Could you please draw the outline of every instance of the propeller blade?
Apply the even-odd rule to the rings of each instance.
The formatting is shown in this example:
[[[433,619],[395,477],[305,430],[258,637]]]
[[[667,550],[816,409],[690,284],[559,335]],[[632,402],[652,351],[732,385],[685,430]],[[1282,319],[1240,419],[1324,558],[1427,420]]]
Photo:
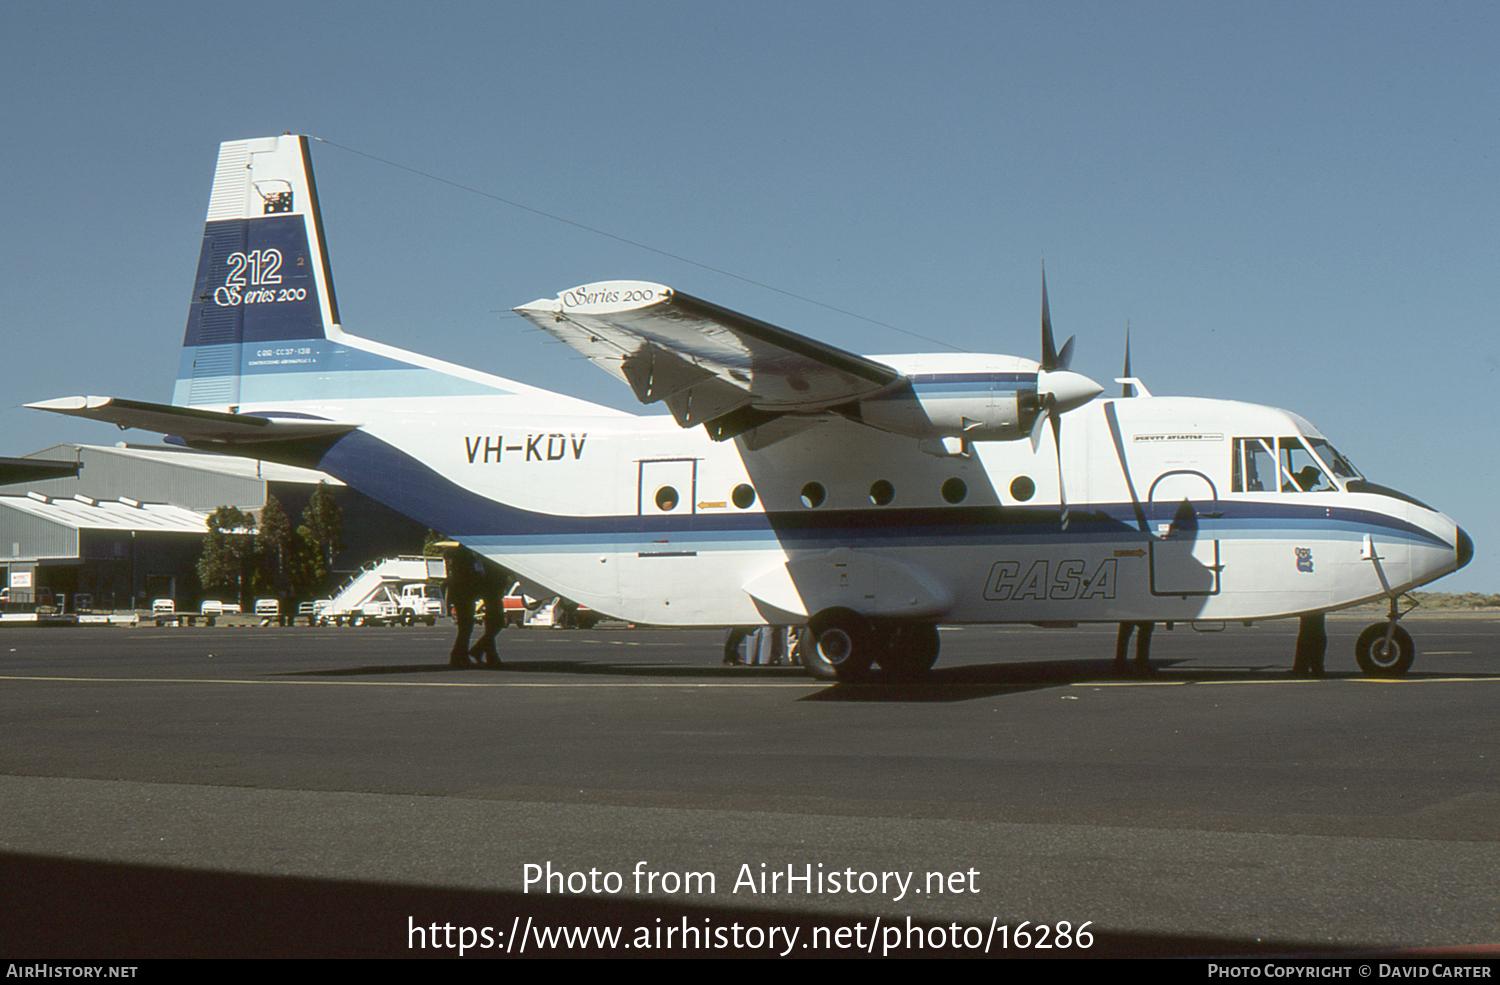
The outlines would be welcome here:
[[[1089,401],[1104,389],[1085,376],[1068,371],[1076,338],[1070,337],[1059,352],[1056,346],[1050,318],[1050,308],[1044,268],[1042,274],[1042,350],[1038,376],[1038,393],[1045,401],[1050,395],[1050,401],[1043,404],[1040,411],[1058,413],[1068,411]]]
[[[1033,455],[1038,450],[1041,440],[1043,425],[1049,416],[1050,394],[1039,394],[1041,405],[1037,413],[1030,432],[1030,439]]]
[[[1052,422],[1057,456],[1058,478],[1058,485],[1061,514],[1061,529],[1066,530],[1069,524],[1069,515],[1068,504],[1064,484],[1061,457],[1061,415],[1054,411],[1048,415]]]
[[[1042,274],[1042,357],[1037,381],[1040,404],[1030,435],[1033,453],[1039,448],[1044,420],[1051,420],[1056,455],[1062,528],[1066,530],[1069,523],[1069,513],[1064,485],[1061,455],[1061,418],[1063,413],[1087,402],[1102,391],[1102,387],[1086,377],[1068,371],[1075,338],[1070,337],[1059,352],[1056,347],[1051,322],[1044,264]]]
[[[1056,358],[1057,370],[1068,370],[1073,352],[1073,347],[1076,337],[1070,336],[1061,349]]]
[[[1058,367],[1058,358],[1051,324],[1045,273],[1043,266],[1042,275],[1042,353],[1041,368],[1046,371],[1055,371]]]

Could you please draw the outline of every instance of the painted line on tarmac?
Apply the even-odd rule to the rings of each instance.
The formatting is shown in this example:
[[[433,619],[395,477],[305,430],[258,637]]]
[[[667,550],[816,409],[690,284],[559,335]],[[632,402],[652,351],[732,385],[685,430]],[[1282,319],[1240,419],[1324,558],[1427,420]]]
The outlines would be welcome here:
[[[1164,687],[1189,685],[1202,686],[1247,685],[1307,685],[1345,682],[1375,684],[1416,684],[1429,683],[1500,682],[1500,676],[1480,677],[1428,677],[1406,678],[1342,677],[1268,679],[1204,680],[1091,681],[1077,682],[1068,685],[1074,687]]]
[[[1408,678],[1388,678],[1361,677],[1349,679],[1357,682],[1371,684],[1409,684],[1432,683],[1481,682],[1492,682],[1500,679],[1496,677],[1430,677]]]
[[[605,681],[583,683],[561,682],[557,683],[516,681],[464,682],[312,680],[298,679],[190,679],[63,677],[22,675],[16,676],[0,675],[0,681],[28,681],[83,683],[196,684],[297,685],[464,688],[505,687],[555,688],[820,688],[829,686],[822,682],[651,682]]]

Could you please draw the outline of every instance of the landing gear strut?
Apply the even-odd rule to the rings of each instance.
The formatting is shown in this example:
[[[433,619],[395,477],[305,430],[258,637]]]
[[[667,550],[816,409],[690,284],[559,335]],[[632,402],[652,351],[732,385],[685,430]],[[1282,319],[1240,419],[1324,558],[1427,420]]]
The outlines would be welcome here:
[[[1397,623],[1399,619],[1416,607],[1415,601],[1404,610],[1398,610],[1397,598],[1390,599],[1390,612],[1386,622],[1372,624],[1362,631],[1355,644],[1355,655],[1358,666],[1365,675],[1375,677],[1398,677],[1404,675],[1412,665],[1415,655],[1414,645],[1410,634]]]

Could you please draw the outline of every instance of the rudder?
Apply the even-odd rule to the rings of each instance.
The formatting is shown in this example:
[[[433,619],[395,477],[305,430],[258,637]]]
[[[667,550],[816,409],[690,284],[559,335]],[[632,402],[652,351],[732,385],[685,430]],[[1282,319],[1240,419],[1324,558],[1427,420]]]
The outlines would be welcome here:
[[[245,377],[258,371],[310,367],[327,353],[323,341],[338,332],[337,309],[305,135],[223,142],[218,158],[173,401],[174,405],[236,410],[245,398]]]

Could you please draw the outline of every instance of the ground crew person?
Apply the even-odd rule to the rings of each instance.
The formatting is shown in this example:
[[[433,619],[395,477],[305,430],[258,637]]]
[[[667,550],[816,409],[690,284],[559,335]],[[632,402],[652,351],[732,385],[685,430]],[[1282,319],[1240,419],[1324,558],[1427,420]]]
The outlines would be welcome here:
[[[1144,677],[1155,674],[1149,660],[1150,643],[1154,628],[1154,622],[1144,621],[1142,622],[1120,622],[1118,631],[1114,670],[1117,676],[1128,676],[1130,672],[1127,656],[1130,638],[1133,632],[1138,631],[1135,664],[1136,675]]]
[[[465,667],[482,662],[498,668],[501,662],[495,644],[495,636],[504,628],[504,593],[510,582],[508,573],[457,542],[442,542],[447,574],[447,600],[453,611],[456,624],[456,638],[450,650],[450,666]],[[469,641],[474,623],[476,600],[482,600],[485,606],[482,635],[470,648]]]

